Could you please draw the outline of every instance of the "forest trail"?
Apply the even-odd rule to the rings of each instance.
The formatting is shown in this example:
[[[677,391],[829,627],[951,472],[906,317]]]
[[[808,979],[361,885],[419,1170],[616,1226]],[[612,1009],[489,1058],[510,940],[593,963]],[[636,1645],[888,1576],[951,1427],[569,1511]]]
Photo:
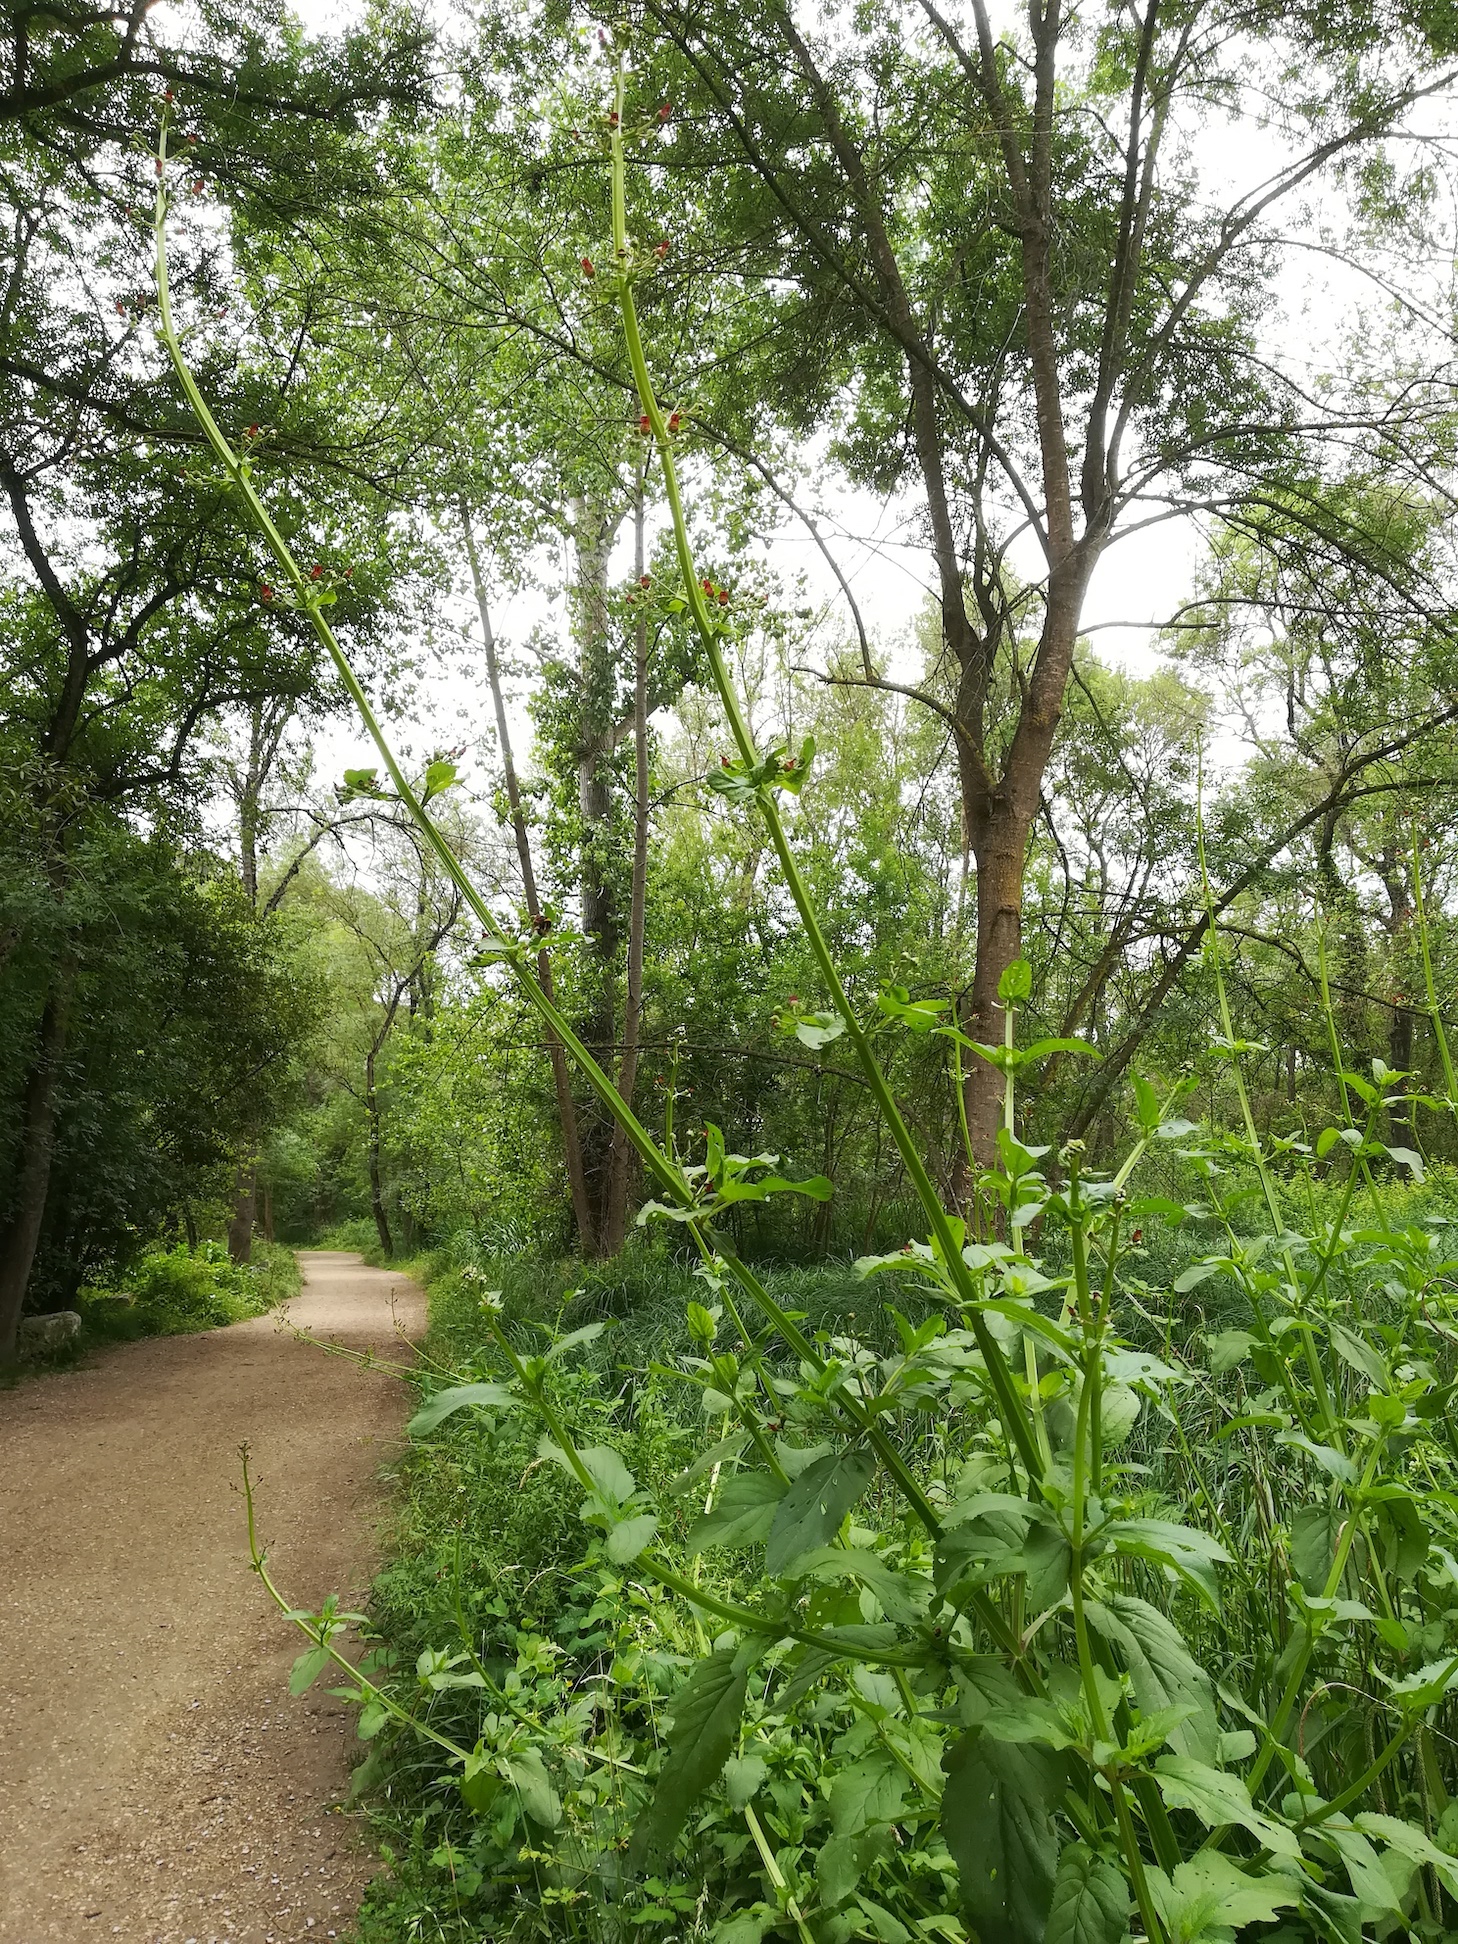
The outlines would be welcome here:
[[[281,1590],[301,1605],[317,1606],[331,1590],[355,1606],[374,1566],[380,1464],[399,1443],[409,1399],[403,1385],[296,1341],[288,1324],[357,1350],[372,1344],[397,1361],[405,1354],[393,1327],[423,1332],[425,1301],[416,1285],[345,1252],[304,1252],[305,1289],[280,1312],[219,1331],[121,1345],[80,1369],[38,1379],[0,1397],[0,1939],[6,1944],[121,1938],[135,1944],[286,1944],[346,1936],[372,1861],[355,1823],[334,1812],[358,1749],[349,1713],[318,1686],[298,1701],[287,1694],[288,1671],[303,1644],[249,1571],[238,1446],[250,1444],[261,1534]]]

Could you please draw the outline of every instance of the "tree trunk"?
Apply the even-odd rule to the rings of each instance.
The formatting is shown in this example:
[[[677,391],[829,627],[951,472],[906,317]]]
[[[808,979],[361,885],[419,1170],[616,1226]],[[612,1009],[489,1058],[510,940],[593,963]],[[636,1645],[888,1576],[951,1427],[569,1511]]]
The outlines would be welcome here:
[[[973,838],[976,863],[976,961],[963,1024],[969,1036],[984,1044],[1000,1046],[1004,1038],[1005,1012],[998,995],[998,985],[1006,968],[1020,956],[1023,867],[1030,827],[1005,812],[995,815],[987,832]],[[997,1134],[1003,1119],[1005,1083],[997,1068],[973,1054],[964,1076],[964,1100],[973,1154],[980,1165],[990,1166],[997,1158]]]
[[[42,1017],[37,1052],[26,1082],[21,1125],[21,1158],[12,1212],[0,1241],[0,1368],[15,1362],[18,1328],[42,1227],[51,1178],[70,996],[70,974],[64,971],[47,1001]]]
[[[227,1241],[230,1259],[236,1266],[250,1262],[257,1196],[257,1168],[256,1157],[239,1163],[235,1183],[235,1192],[233,1212],[228,1226]]]
[[[465,542],[482,627],[484,656],[493,703],[506,790],[529,920],[540,931],[543,925],[529,835],[521,800],[488,601],[468,509],[462,504],[461,513]],[[585,1255],[593,1252],[594,1228],[583,1163],[577,1110],[564,1050],[549,1026],[546,1031],[571,1201],[581,1249]],[[544,945],[537,955],[538,980],[549,1000],[555,997],[550,955]]]
[[[381,1123],[375,1078],[376,1048],[372,1046],[366,1058],[365,1090],[368,1136],[368,1172],[372,1212],[382,1252],[387,1260],[394,1256],[394,1245],[383,1198],[381,1156]]]
[[[617,1088],[625,1101],[632,1105],[638,1067],[642,1005],[650,803],[647,688],[648,637],[646,616],[640,615],[635,632],[634,742],[635,756],[634,836],[621,1057]],[[604,1254],[617,1254],[626,1239],[628,1207],[632,1178],[633,1151],[624,1129],[615,1122],[604,1199],[602,1237]],[[645,571],[645,503],[641,460],[635,506],[635,576],[641,581]]]
[[[581,833],[578,863],[580,922],[584,937],[582,1037],[599,1064],[610,1069],[617,1033],[616,965],[621,919],[613,887],[611,762],[615,743],[615,703],[608,606],[609,553],[620,518],[601,498],[581,496],[574,501],[572,526],[576,564],[573,592],[574,624],[577,639],[580,712],[577,729],[578,792]],[[598,1257],[610,1253],[606,1225],[615,1124],[595,1107],[582,1119],[581,1138],[584,1173],[592,1217],[583,1252]]]
[[[264,1184],[262,1191],[262,1213],[261,1226],[264,1239],[270,1243],[274,1242],[275,1238],[273,1191],[271,1184]]]

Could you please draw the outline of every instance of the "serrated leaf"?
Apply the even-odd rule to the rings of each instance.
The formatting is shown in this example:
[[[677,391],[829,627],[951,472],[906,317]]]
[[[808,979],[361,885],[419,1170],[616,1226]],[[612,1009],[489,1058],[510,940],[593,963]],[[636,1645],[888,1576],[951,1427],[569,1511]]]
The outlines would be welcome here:
[[[1203,1939],[1227,1939],[1246,1924],[1273,1921],[1279,1910],[1300,1903],[1301,1891],[1290,1878],[1272,1874],[1249,1876],[1219,1851],[1204,1851],[1176,1867],[1172,1878],[1154,1867],[1147,1872],[1155,1903],[1170,1934],[1185,1944],[1200,1944]]]
[[[911,1784],[904,1770],[888,1755],[878,1750],[836,1774],[832,1783],[829,1804],[832,1828],[835,1835],[855,1835],[870,1827],[897,1822]]]
[[[1323,1593],[1334,1561],[1343,1515],[1328,1502],[1299,1507],[1291,1516],[1288,1526],[1288,1548],[1292,1566],[1308,1595],[1315,1597]]]
[[[770,1471],[751,1470],[737,1473],[721,1483],[712,1508],[697,1519],[688,1536],[687,1549],[691,1556],[718,1545],[750,1546],[766,1539],[786,1488]]]
[[[766,1541],[765,1570],[773,1576],[790,1573],[800,1555],[825,1545],[836,1536],[845,1517],[865,1492],[876,1472],[876,1461],[869,1453],[854,1449],[831,1453],[806,1468],[792,1484],[776,1508]]]
[[[1111,1643],[1130,1678],[1140,1713],[1147,1717],[1186,1704],[1193,1710],[1170,1735],[1171,1746],[1178,1752],[1206,1760],[1213,1759],[1219,1730],[1212,1683],[1207,1672],[1196,1660],[1172,1621],[1146,1601],[1133,1596],[1115,1596],[1106,1604],[1088,1601],[1085,1611],[1090,1624]]]
[[[732,1757],[724,1764],[723,1781],[730,1806],[737,1811],[742,1810],[758,1791],[768,1777],[768,1766],[763,1756],[752,1754],[746,1756]]]
[[[1384,1391],[1389,1388],[1389,1375],[1386,1363],[1373,1346],[1336,1322],[1331,1322],[1328,1327],[1333,1345],[1342,1359],[1368,1379],[1377,1390]]]
[[[749,1658],[736,1649],[720,1649],[699,1662],[673,1698],[669,1750],[659,1775],[654,1796],[636,1824],[629,1850],[629,1865],[640,1870],[650,1857],[662,1856],[672,1845],[697,1798],[717,1779],[737,1740],[747,1685]]]
[[[1238,1366],[1256,1345],[1258,1339],[1246,1330],[1232,1329],[1220,1332],[1207,1340],[1210,1370],[1213,1374],[1221,1375]]]
[[[1057,1755],[1035,1744],[1015,1745],[995,1741],[974,1730],[961,1737],[948,1752],[944,1763],[947,1779],[941,1806],[941,1832],[959,1869],[963,1903],[972,1926],[981,1936],[1005,1944],[1043,1944],[1052,1897],[1059,1847],[1054,1817],[1065,1788],[1065,1768]]]
[[[639,1557],[656,1535],[659,1523],[657,1517],[651,1514],[641,1514],[623,1521],[612,1527],[607,1536],[605,1549],[608,1557],[614,1564],[627,1564]]]
[[[1255,1808],[1243,1779],[1232,1772],[1220,1770],[1187,1756],[1172,1754],[1159,1757],[1155,1764],[1156,1781],[1168,1808],[1192,1812],[1211,1830],[1234,1824],[1249,1829],[1272,1854],[1300,1857],[1300,1843],[1293,1831]]]
[[[1122,1870],[1083,1844],[1073,1843],[1062,1851],[1052,1893],[1044,1944],[1121,1944],[1128,1934],[1129,1892]]]

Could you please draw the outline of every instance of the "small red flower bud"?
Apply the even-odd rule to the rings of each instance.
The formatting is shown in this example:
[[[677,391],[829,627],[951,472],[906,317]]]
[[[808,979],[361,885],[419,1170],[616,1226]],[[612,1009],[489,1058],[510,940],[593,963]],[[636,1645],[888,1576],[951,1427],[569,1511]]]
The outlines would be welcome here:
[[[174,101],[174,91],[169,87],[164,90],[163,98],[165,103],[170,104]]]
[[[640,433],[647,435],[651,430],[651,420],[647,414],[642,414],[639,420],[639,427]]]
[[[353,569],[351,565],[344,570],[344,577],[347,581],[352,578]]]
[[[788,1003],[792,1005],[798,1005],[799,1001],[799,996],[795,994],[789,995]]]
[[[714,590],[712,580],[705,578],[701,584],[703,591],[712,594]]]
[[[192,183],[192,193],[195,195],[202,195],[204,188],[204,181],[200,178],[196,178]]]
[[[126,311],[126,306],[123,301],[118,300],[115,306],[116,312],[121,315],[125,315]]]
[[[730,760],[725,756],[721,756],[720,760],[722,768],[727,769],[730,767]]]
[[[673,111],[671,102],[664,102],[657,111],[659,123],[666,123],[671,117]]]
[[[260,597],[265,603],[272,600],[274,591],[273,587],[267,583],[262,583],[260,589]]]
[[[647,574],[643,574],[640,578],[640,586],[645,589],[649,588],[651,584],[651,576]]]
[[[727,606],[729,602],[730,597],[727,591],[721,589],[718,594],[718,601],[721,606]]]
[[[669,245],[667,239],[661,239],[655,247],[654,255],[661,261],[668,255]]]
[[[194,133],[188,133],[185,139],[188,146],[196,146],[198,141],[198,136]]]
[[[600,47],[606,49],[608,42],[606,32],[600,27],[598,30],[597,36]]]
[[[255,423],[248,426],[246,436],[251,440],[257,438],[260,430],[259,425]]]
[[[1143,1236],[1142,1229],[1137,1228],[1132,1231],[1132,1242],[1137,1245],[1142,1242]]]
[[[163,174],[163,164],[160,158],[157,158],[154,163],[155,173],[158,178],[161,178]]]
[[[676,411],[670,414],[668,422],[670,432],[677,433],[680,429],[682,422],[680,413]]]
[[[610,111],[607,116],[608,124],[610,128],[615,129],[619,126],[619,116],[616,111]]]
[[[310,570],[310,580],[316,582],[322,577],[323,569],[319,563],[315,563]]]
[[[580,260],[582,272],[584,276],[590,279],[595,276],[595,270],[591,260],[585,256]]]

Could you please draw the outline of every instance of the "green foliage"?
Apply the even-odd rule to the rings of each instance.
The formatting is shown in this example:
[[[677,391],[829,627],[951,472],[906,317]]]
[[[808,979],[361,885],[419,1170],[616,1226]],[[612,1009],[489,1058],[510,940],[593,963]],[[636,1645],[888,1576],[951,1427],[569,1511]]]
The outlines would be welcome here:
[[[233,1265],[224,1246],[217,1242],[145,1251],[115,1286],[83,1288],[78,1299],[84,1342],[129,1340],[147,1336],[182,1334],[219,1327],[263,1314],[297,1294],[302,1282],[294,1252],[261,1239],[254,1240],[251,1262]]]

